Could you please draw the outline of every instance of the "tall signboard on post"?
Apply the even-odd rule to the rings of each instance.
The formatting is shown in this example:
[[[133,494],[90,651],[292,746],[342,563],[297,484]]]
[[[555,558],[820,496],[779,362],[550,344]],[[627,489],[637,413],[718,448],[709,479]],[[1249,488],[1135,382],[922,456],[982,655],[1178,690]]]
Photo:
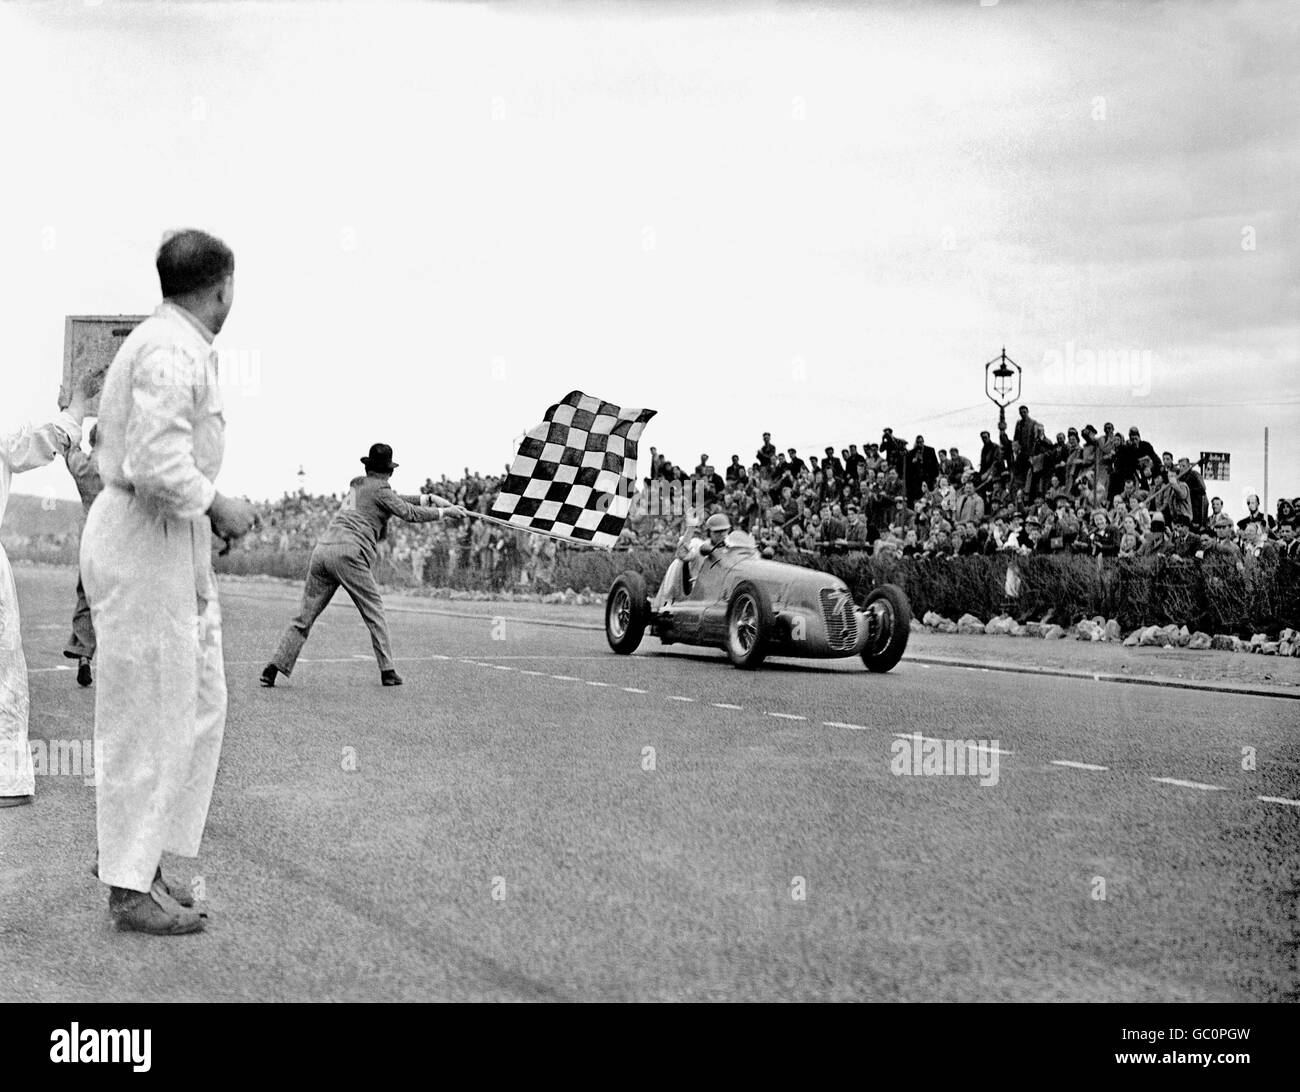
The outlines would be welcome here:
[[[63,375],[59,395],[59,407],[65,409],[70,402],[73,390],[84,375],[95,377],[97,381],[92,388],[95,392],[87,407],[87,416],[97,416],[99,390],[103,377],[124,340],[147,315],[81,315],[66,317]]]
[[[1202,479],[1209,481],[1230,481],[1230,453],[1224,452],[1203,452],[1199,453]]]

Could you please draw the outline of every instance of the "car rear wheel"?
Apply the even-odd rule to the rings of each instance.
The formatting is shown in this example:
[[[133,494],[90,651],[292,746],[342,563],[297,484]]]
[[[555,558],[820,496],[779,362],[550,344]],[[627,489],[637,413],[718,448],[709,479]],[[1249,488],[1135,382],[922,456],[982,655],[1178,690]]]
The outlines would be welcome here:
[[[773,622],[770,600],[762,587],[750,581],[743,581],[734,589],[728,610],[726,624],[726,650],[733,665],[741,669],[754,669],[764,661],[770,648]]]
[[[903,657],[910,633],[911,617],[910,605],[902,589],[892,584],[886,584],[874,589],[866,598],[863,608],[870,626],[870,637],[861,654],[864,663],[868,670],[878,673],[889,672]]]
[[[650,611],[643,577],[635,573],[624,573],[616,579],[607,597],[605,621],[606,636],[610,647],[618,654],[626,655],[634,652],[641,642],[647,627]]]

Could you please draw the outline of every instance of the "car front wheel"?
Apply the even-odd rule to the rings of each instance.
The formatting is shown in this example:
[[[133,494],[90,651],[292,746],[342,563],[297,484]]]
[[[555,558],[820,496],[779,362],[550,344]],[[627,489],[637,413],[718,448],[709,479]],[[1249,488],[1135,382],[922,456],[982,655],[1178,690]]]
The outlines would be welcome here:
[[[769,599],[762,587],[750,581],[743,581],[734,589],[727,614],[726,635],[726,650],[733,665],[741,669],[757,668],[765,659],[771,644],[773,617]]]
[[[634,652],[641,642],[648,624],[649,612],[644,580],[638,573],[624,573],[616,579],[607,597],[605,625],[608,644],[615,652],[624,655]]]
[[[874,589],[867,597],[863,606],[870,627],[870,638],[860,654],[868,670],[878,673],[889,672],[903,657],[910,633],[911,617],[910,605],[902,589],[892,584],[886,584]]]

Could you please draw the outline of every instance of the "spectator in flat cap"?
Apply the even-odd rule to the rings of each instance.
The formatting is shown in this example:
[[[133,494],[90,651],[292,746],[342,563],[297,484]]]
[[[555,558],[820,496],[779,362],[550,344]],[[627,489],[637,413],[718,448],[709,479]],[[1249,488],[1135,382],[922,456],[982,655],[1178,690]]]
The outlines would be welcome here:
[[[1157,512],[1152,515],[1150,529],[1144,537],[1138,552],[1139,556],[1147,557],[1152,556],[1167,556],[1174,553],[1174,541],[1167,531],[1167,525],[1164,517],[1161,513]]]
[[[1242,555],[1236,541],[1237,527],[1227,515],[1219,515],[1212,520],[1212,535],[1204,543],[1203,555],[1207,558],[1221,558],[1241,564]]]

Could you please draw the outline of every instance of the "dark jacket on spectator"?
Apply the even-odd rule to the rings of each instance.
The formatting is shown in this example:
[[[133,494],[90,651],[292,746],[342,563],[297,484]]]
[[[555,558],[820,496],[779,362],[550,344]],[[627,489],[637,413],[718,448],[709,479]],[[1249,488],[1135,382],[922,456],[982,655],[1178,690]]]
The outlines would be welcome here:
[[[1150,443],[1141,439],[1136,444],[1126,439],[1117,447],[1114,459],[1114,469],[1110,485],[1110,492],[1112,496],[1122,490],[1123,484],[1126,480],[1132,479],[1142,484],[1142,477],[1139,473],[1140,461],[1144,456],[1149,459],[1153,474],[1161,465],[1161,460]]]
[[[991,439],[983,444],[980,456],[979,476],[982,481],[991,480],[999,471],[1002,460],[1002,450],[999,444]]]
[[[933,488],[939,474],[939,466],[936,452],[934,448],[927,445],[920,448],[915,448],[907,454],[907,467],[906,481],[907,497],[910,504],[920,498],[922,492]]]
[[[1082,532],[1077,536],[1073,544],[1073,551],[1081,553],[1086,553],[1092,556],[1114,557],[1118,555],[1120,543],[1120,530],[1113,525],[1100,529],[1092,527],[1086,533]]]
[[[1027,469],[1031,453],[1032,441],[1039,423],[1030,416],[1026,415],[1017,419],[1012,435],[1014,449],[1014,462],[1017,468]]]
[[[1187,472],[1181,475],[1179,480],[1186,484],[1189,490],[1192,513],[1192,522],[1194,526],[1200,526],[1204,524],[1208,511],[1208,497],[1204,482],[1200,475],[1195,468],[1191,467]]]
[[[1137,551],[1137,556],[1141,557],[1154,556],[1173,556],[1176,552],[1175,542],[1169,534],[1148,531]]]

